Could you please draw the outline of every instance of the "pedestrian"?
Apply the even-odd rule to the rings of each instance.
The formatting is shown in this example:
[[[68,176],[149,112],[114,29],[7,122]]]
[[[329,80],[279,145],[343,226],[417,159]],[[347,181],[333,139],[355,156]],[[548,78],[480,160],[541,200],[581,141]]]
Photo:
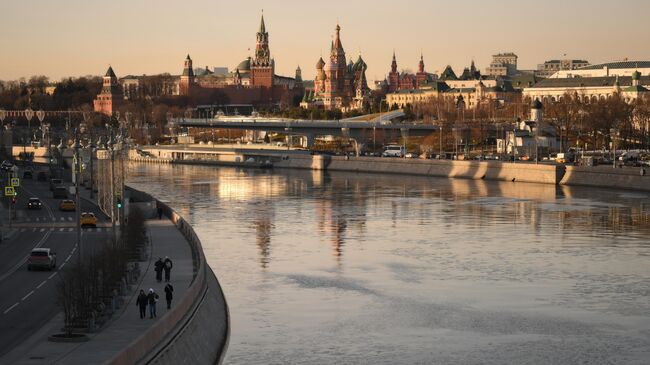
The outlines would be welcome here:
[[[156,304],[159,298],[158,294],[154,292],[154,291],[153,287],[149,289],[149,293],[147,296],[149,306],[150,314],[150,318],[155,318],[156,316]]]
[[[166,295],[167,309],[169,309],[171,308],[171,304],[173,297],[173,293],[174,289],[173,286],[169,283],[167,283],[164,289]]]
[[[158,207],[157,210],[159,220],[162,219],[163,211],[162,207]]]
[[[169,282],[170,280],[170,272],[173,266],[172,260],[167,256],[165,258],[164,264],[165,278],[165,282]]]
[[[148,299],[143,289],[141,289],[136,301],[136,305],[137,307],[138,305],[139,309],[140,318],[143,319],[146,317],[146,308],[148,303]]]
[[[162,273],[164,264],[163,263],[162,258],[159,258],[155,263],[156,280],[159,282],[163,281],[162,280]]]

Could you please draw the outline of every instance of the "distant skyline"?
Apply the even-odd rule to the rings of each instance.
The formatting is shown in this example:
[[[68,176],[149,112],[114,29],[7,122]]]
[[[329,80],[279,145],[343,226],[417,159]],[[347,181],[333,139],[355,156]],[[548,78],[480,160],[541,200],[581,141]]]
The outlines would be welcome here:
[[[277,75],[293,76],[299,64],[306,79],[312,79],[319,56],[326,58],[337,21],[341,27],[341,38],[348,58],[356,59],[360,51],[368,66],[367,77],[372,80],[382,79],[389,70],[394,48],[400,69],[416,70],[421,51],[428,72],[440,72],[449,63],[458,74],[474,60],[482,73],[489,64],[492,53],[513,52],[519,55],[519,69],[533,69],[545,60],[566,58],[587,60],[596,63],[625,59],[650,61],[650,32],[647,27],[647,15],[650,11],[650,0],[620,0],[616,2],[598,0],[548,1],[506,0],[488,2],[473,0],[456,3],[445,1],[410,0],[395,2],[382,0],[310,2],[289,0],[273,2],[253,0],[247,2],[194,0],[183,1],[161,0],[157,1],[119,0],[104,2],[83,0],[31,1],[4,1],[0,6],[0,47],[3,51],[0,60],[0,80],[11,80],[34,75],[44,75],[55,81],[67,76],[103,75],[110,63],[118,76],[164,73],[181,74],[184,57],[189,53],[196,67],[226,67],[230,70],[251,54],[255,46],[255,36],[263,9],[270,40],[271,55],[275,58]]]

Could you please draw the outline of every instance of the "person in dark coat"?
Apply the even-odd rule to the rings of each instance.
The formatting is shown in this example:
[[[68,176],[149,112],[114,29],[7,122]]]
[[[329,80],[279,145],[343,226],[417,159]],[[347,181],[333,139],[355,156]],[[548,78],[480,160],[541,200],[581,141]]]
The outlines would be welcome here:
[[[146,310],[148,302],[148,298],[143,289],[141,289],[136,301],[136,305],[137,307],[138,305],[139,309],[140,318],[143,319],[146,317]]]
[[[156,316],[156,304],[159,298],[158,294],[154,292],[154,289],[150,288],[147,297],[150,313],[150,318],[155,318]]]
[[[157,210],[157,212],[159,220],[162,219],[163,211],[162,207],[158,207]]]
[[[155,263],[156,280],[159,282],[163,281],[162,280],[162,273],[164,264],[161,257]]]
[[[174,289],[172,285],[169,283],[167,283],[164,289],[166,298],[167,305],[167,309],[169,309],[171,308],[171,304],[173,297],[173,293]]]
[[[166,255],[163,266],[165,273],[165,282],[169,282],[170,280],[170,272],[173,266],[173,263],[171,259],[167,256]]]

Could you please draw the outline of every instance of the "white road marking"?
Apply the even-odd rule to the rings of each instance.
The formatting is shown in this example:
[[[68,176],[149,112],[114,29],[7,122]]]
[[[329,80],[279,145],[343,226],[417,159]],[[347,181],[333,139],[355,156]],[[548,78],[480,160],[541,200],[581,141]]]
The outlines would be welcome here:
[[[6,314],[18,305],[20,304],[17,301],[16,303],[4,311],[3,314]]]
[[[46,284],[47,281],[45,280],[43,281],[35,288],[39,289],[45,284]]]
[[[59,231],[59,232],[63,232],[64,230],[64,228],[60,228]]]
[[[59,269],[62,269],[65,265],[67,262],[68,261],[65,262],[59,266]]]
[[[37,228],[33,228],[32,231],[32,232],[36,232]]]
[[[56,221],[56,217],[53,216],[51,217],[52,221],[56,222],[54,221]]]
[[[40,232],[44,232],[45,230],[45,228],[41,228],[40,231]]]
[[[56,271],[55,273],[52,273],[48,278],[48,280],[51,279],[56,275],[57,275]]]
[[[70,221],[73,221],[73,218],[72,217],[68,217],[69,222]]]
[[[21,233],[26,231],[25,227],[24,229],[23,227],[20,231]]]
[[[24,301],[25,300],[34,293],[34,290],[31,291],[20,300]]]
[[[40,220],[41,219],[37,217],[36,220],[36,222],[39,222]]]
[[[61,217],[60,219],[61,221],[65,221],[65,217]]]
[[[68,231],[68,232],[72,232],[74,229],[73,228],[69,228]]]

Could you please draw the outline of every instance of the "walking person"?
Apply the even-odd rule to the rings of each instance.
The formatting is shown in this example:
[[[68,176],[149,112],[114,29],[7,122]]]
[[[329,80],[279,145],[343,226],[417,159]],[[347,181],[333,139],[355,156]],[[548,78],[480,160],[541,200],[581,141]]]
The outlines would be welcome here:
[[[169,309],[171,308],[171,304],[173,297],[173,293],[174,289],[172,285],[169,283],[167,283],[164,289],[166,298],[167,305],[167,309]]]
[[[146,317],[146,310],[148,302],[148,298],[143,289],[141,289],[136,301],[136,305],[137,307],[138,305],[139,309],[140,318],[143,319]]]
[[[173,266],[173,263],[171,259],[167,256],[165,258],[164,264],[165,278],[165,282],[169,282],[170,280],[170,272]]]
[[[162,207],[158,207],[157,210],[157,212],[159,220],[161,220],[162,219],[163,211]]]
[[[156,280],[159,282],[163,281],[162,280],[162,273],[164,264],[163,263],[162,258],[159,258],[155,263]]]
[[[149,289],[149,293],[147,296],[149,306],[150,314],[150,318],[155,318],[156,316],[156,304],[159,298],[158,294],[154,292],[154,291],[153,287]]]

